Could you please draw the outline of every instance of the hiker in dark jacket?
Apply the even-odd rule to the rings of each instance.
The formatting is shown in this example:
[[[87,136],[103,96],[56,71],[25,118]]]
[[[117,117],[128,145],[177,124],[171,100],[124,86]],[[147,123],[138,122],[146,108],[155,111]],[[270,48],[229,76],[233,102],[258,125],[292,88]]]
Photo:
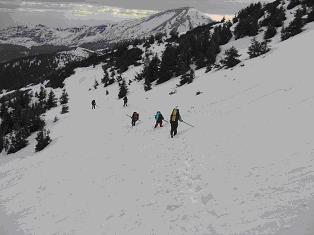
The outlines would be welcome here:
[[[123,99],[124,103],[123,107],[127,106],[128,98],[125,96]]]
[[[154,127],[155,129],[158,125],[159,123],[160,127],[162,127],[162,123],[164,119],[164,118],[160,111],[157,111],[156,115],[155,116],[156,123]]]
[[[133,127],[134,126],[135,126],[137,120],[138,122],[139,118],[139,114],[137,112],[133,112],[132,118],[131,116],[132,122],[131,121]]]
[[[92,100],[92,109],[95,109],[96,105],[96,101],[94,100]]]
[[[171,132],[170,130],[171,138],[177,134],[178,121],[182,122],[183,121],[179,112],[178,106],[176,106],[173,110],[170,116]]]

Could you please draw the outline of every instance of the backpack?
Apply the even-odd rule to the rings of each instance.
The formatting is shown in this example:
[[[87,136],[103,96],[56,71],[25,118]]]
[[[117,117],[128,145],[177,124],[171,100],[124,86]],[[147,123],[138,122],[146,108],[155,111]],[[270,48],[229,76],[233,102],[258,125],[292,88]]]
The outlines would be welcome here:
[[[155,120],[158,121],[160,117],[161,113],[159,112],[157,112],[155,116]]]
[[[172,122],[176,122],[178,119],[178,110],[177,109],[173,109],[173,110],[170,117],[170,121]]]
[[[132,119],[137,121],[139,118],[139,114],[136,112],[134,112],[132,116]]]
[[[170,117],[170,122],[176,122],[180,119],[181,119],[179,111],[179,109],[173,109],[171,114]]]

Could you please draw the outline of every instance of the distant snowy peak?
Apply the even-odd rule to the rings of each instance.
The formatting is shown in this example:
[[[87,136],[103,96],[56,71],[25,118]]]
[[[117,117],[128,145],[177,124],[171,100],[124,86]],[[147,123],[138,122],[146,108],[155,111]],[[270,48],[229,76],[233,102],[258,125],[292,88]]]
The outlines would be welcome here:
[[[105,42],[115,42],[128,39],[143,37],[159,33],[168,34],[172,31],[176,31],[179,33],[184,33],[198,26],[213,22],[209,17],[194,8],[185,7],[176,9],[168,10],[140,19],[123,21],[115,24],[92,26],[85,26],[73,28],[60,29],[50,28],[44,25],[28,26],[15,26],[0,30],[0,44],[9,44],[25,46],[29,48],[33,46],[50,45],[79,46],[88,43],[96,43],[100,41]]]
[[[167,11],[165,12],[169,14],[174,13],[174,16],[160,25],[153,30],[156,31],[161,31],[163,30],[168,32],[172,30],[174,30],[178,32],[179,33],[184,33],[192,29],[205,24],[211,23],[214,21],[213,20],[209,18],[209,17],[197,10],[193,8],[191,8],[185,7],[187,8],[183,8]]]
[[[176,31],[180,33],[186,32],[198,26],[206,24],[213,22],[210,18],[194,8],[185,7],[181,8],[164,11],[139,20],[129,21],[122,23],[118,23],[111,28],[123,32],[123,37],[134,36],[132,37],[140,36],[144,36],[148,34],[165,33],[169,34],[172,31]]]

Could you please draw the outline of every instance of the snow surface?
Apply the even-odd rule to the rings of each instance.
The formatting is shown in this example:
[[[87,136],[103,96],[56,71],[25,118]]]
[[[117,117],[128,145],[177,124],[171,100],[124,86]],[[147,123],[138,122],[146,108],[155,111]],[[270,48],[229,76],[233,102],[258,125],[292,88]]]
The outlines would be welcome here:
[[[49,122],[60,111],[60,107],[46,114],[53,142],[43,152],[33,154],[34,142],[27,148],[14,155],[0,155],[0,235],[31,234],[124,234],[131,235],[145,234],[260,235],[313,235],[314,203],[314,100],[312,70],[312,54],[314,30],[308,31],[284,42],[265,56],[246,61],[234,69],[204,74],[204,70],[197,71],[194,83],[176,89],[177,79],[158,86],[146,94],[142,88],[142,83],[133,82],[130,88],[129,106],[123,109],[121,100],[117,100],[117,84],[108,87],[109,95],[105,96],[105,89],[87,90],[104,75],[101,66],[77,69],[75,74],[64,81],[70,96],[70,113],[62,116],[57,123]],[[153,129],[155,112],[160,110],[167,120],[174,105],[179,105],[182,118],[187,122],[194,124],[194,129],[180,122],[178,136],[172,139],[169,135],[169,125],[165,123],[163,128]],[[130,119],[126,115],[139,111],[140,120],[135,127],[131,127]],[[91,111],[90,102],[95,98],[99,108]],[[127,79],[134,79],[133,70],[122,75]],[[177,90],[176,94],[169,96],[171,90]],[[196,91],[201,91],[201,95],[195,96]]]

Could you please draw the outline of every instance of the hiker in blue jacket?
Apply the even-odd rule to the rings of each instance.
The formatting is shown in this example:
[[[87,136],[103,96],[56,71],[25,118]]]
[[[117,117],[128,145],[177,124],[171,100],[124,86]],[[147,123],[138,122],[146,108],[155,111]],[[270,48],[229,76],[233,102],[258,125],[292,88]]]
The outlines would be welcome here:
[[[164,118],[160,111],[157,111],[156,115],[155,116],[156,123],[154,127],[155,129],[158,125],[159,123],[160,127],[162,127],[162,123],[164,119]]]

